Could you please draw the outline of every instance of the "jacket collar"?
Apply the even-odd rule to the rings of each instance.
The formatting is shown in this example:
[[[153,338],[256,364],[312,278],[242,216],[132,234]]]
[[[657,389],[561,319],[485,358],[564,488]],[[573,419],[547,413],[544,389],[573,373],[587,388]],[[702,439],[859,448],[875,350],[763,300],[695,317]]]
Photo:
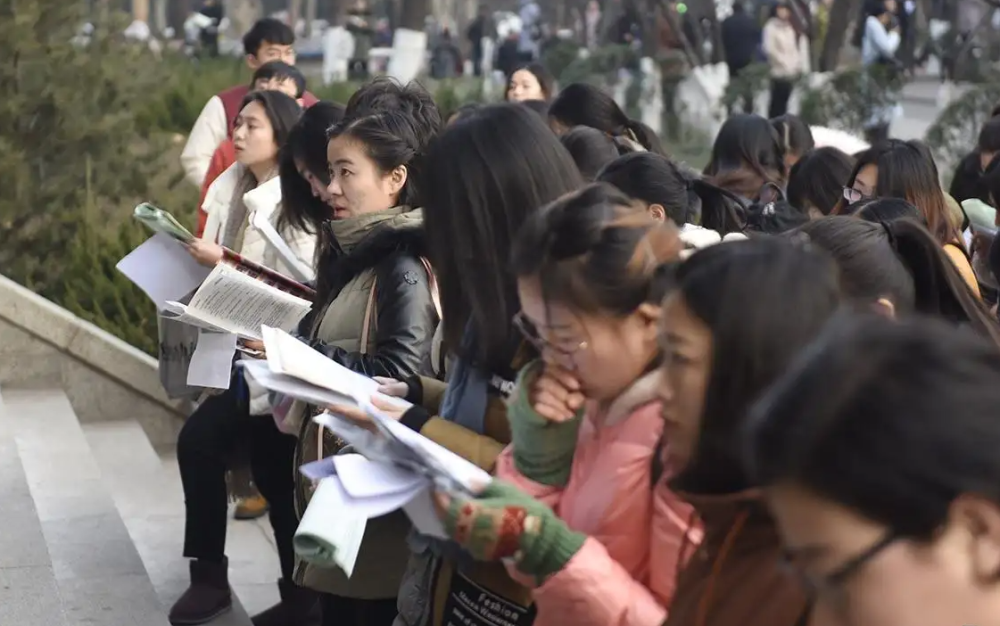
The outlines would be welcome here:
[[[611,426],[621,422],[634,412],[636,408],[658,400],[659,373],[657,368],[645,374],[632,383],[619,397],[612,401],[606,412],[603,424],[607,426]]]
[[[246,192],[243,197],[249,216],[256,212],[263,212],[270,218],[282,201],[280,178],[275,176],[254,188]]]

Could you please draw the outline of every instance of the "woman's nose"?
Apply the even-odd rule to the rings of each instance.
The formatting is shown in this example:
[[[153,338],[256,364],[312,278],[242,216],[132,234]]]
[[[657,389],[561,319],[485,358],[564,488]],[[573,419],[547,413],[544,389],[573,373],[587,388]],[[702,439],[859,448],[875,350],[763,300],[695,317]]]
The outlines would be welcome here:
[[[326,188],[327,193],[334,196],[341,195],[341,189],[339,184],[335,178],[331,178],[331,182],[329,184]]]

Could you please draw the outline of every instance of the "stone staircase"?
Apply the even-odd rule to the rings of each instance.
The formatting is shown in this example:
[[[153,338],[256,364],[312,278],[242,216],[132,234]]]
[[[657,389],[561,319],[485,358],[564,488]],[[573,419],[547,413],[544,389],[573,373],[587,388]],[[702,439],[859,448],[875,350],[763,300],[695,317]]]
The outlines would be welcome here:
[[[0,402],[0,497],[5,515],[0,523],[0,624],[15,626],[167,626],[166,611],[187,586],[187,561],[181,557],[184,523],[183,497],[174,454],[168,450],[157,453],[136,421],[126,420],[80,424],[65,394],[58,390],[3,390]],[[267,520],[248,522],[229,521],[227,551],[230,557],[230,579],[237,599],[233,610],[212,622],[213,626],[250,626],[249,616],[277,601],[278,560]]]
[[[157,374],[155,360],[0,275],[0,565],[0,626],[167,626],[167,611],[188,585],[188,563],[182,556],[184,525],[183,493],[173,447],[185,410],[164,396]],[[235,608],[212,622],[212,626],[251,626],[249,617],[278,601],[279,563],[267,519],[229,522],[227,544]]]

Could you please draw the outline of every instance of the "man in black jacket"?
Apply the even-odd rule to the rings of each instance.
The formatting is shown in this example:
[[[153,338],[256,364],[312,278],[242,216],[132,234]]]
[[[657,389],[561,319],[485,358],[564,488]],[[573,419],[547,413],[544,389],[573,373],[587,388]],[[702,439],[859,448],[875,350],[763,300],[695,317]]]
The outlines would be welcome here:
[[[761,29],[754,17],[747,12],[743,2],[737,1],[733,3],[733,14],[724,20],[721,26],[721,34],[725,58],[729,71],[730,82],[736,80],[744,69],[753,63],[757,56],[761,39]],[[742,95],[744,113],[752,113],[754,108],[754,93],[747,92]]]

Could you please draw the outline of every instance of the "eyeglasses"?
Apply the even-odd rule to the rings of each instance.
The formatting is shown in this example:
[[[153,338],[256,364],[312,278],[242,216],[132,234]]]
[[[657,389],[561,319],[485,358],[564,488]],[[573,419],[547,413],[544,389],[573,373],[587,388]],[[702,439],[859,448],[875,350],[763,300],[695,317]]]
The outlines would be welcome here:
[[[588,348],[588,341],[581,341],[572,347],[561,346],[549,341],[541,336],[535,327],[521,310],[513,318],[514,325],[525,338],[541,354],[547,352],[556,359],[559,364],[569,369],[575,369],[574,356],[579,352]]]
[[[852,187],[843,187],[843,197],[849,204],[854,204],[870,197],[859,190]]]
[[[846,596],[844,592],[844,584],[865,565],[898,540],[900,536],[891,531],[870,546],[825,574],[813,574],[806,572],[795,564],[793,555],[786,553],[782,559],[782,565],[800,581],[811,596],[825,598],[835,609],[843,609],[846,604]]]

